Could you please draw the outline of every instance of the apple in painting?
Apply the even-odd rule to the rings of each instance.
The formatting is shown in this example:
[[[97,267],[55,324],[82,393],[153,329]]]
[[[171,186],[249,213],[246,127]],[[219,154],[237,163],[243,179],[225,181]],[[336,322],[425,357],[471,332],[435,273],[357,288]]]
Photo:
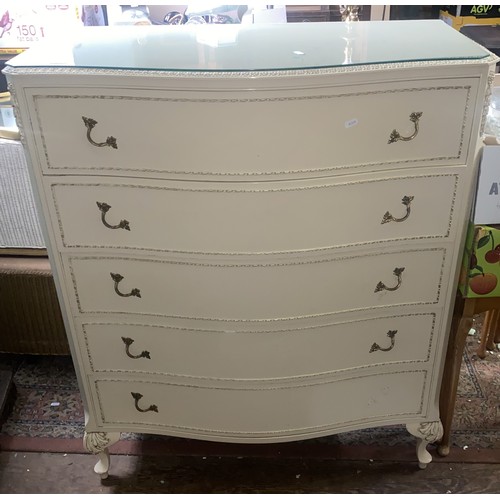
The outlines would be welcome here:
[[[494,274],[490,273],[483,274],[479,274],[470,279],[469,284],[471,290],[475,293],[479,295],[485,295],[490,293],[494,290],[497,285],[497,278]]]

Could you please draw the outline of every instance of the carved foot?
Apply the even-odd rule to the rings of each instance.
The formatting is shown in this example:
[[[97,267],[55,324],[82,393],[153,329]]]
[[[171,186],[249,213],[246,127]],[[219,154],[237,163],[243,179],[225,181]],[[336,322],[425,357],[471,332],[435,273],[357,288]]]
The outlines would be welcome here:
[[[432,422],[417,423],[407,424],[406,427],[409,433],[416,437],[417,437],[417,446],[416,450],[420,468],[425,469],[428,464],[432,461],[432,456],[427,450],[427,445],[439,440],[443,435],[443,427],[440,421],[436,421]]]
[[[101,479],[107,479],[110,463],[110,459],[108,447],[117,442],[120,438],[120,433],[88,432],[90,433],[85,432],[83,440],[85,448],[90,452],[97,455],[99,459],[94,467],[94,471],[101,476]]]

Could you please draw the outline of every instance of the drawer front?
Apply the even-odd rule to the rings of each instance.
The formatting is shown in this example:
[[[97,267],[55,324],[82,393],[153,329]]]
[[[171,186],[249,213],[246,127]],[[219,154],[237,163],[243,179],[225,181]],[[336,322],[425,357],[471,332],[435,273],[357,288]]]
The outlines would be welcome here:
[[[372,423],[422,414],[426,381],[426,371],[416,371],[374,375],[331,382],[326,381],[289,386],[247,384],[243,386],[197,386],[194,382],[188,386],[165,383],[97,379],[94,384],[96,396],[101,412],[102,424],[126,424],[132,430],[134,425],[161,428],[174,433],[226,437],[232,440],[278,440],[282,437],[313,434],[333,428],[368,422]]]
[[[244,321],[316,316],[342,311],[377,308],[405,304],[431,304],[439,302],[442,277],[450,272],[446,267],[445,249],[437,248],[398,252],[368,254],[361,257],[327,258],[315,260],[276,260],[266,263],[261,259],[253,263],[198,262],[96,257],[68,257],[66,266],[75,291],[73,307],[80,313],[131,313],[202,319],[218,319],[224,321]]]
[[[475,97],[477,80],[463,79],[398,82],[365,86],[291,90],[234,92],[228,99],[227,93],[164,91],[130,91],[126,96],[77,87],[66,94],[59,89],[33,95],[40,149],[45,151],[43,169],[50,173],[87,172],[99,175],[121,172],[141,176],[146,172],[153,175],[208,176],[262,176],[290,174],[308,174],[359,165],[369,165],[385,168],[392,163],[419,162],[445,164],[465,163],[472,117],[468,105]],[[389,143],[393,129],[406,139],[414,135],[419,130],[412,140]],[[422,113],[421,117],[412,121],[412,113]],[[95,124],[85,123],[82,117],[93,119]],[[117,147],[97,145],[113,143],[113,137]]]
[[[250,184],[141,182],[134,185],[115,179],[91,184],[83,178],[70,181],[61,178],[47,180],[54,208],[55,232],[61,232],[61,248],[116,248],[203,253],[268,253],[330,248],[377,242],[424,238],[448,237],[452,228],[452,218],[459,173],[438,175],[404,176],[393,178],[377,178],[361,181],[354,176],[342,183],[324,180]]]
[[[407,362],[428,362],[433,354],[432,347],[436,324],[436,314],[430,313],[392,316],[307,327],[292,327],[283,325],[281,329],[248,331],[200,330],[138,324],[83,323],[81,335],[82,346],[88,352],[91,369],[95,372],[126,372],[166,374],[192,377],[228,379],[272,379],[288,377],[300,377],[331,373],[336,371]]]

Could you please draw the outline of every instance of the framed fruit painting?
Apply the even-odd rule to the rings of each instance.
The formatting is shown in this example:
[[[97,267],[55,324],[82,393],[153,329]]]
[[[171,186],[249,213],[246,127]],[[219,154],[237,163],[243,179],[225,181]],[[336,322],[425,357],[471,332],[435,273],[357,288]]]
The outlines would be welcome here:
[[[483,226],[471,224],[468,231],[459,283],[459,287],[461,292],[464,297],[489,297],[500,296],[500,229],[489,226]]]

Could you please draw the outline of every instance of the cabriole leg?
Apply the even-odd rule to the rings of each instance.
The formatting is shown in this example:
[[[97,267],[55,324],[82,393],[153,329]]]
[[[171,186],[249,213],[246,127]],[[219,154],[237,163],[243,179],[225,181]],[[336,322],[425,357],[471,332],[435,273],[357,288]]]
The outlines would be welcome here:
[[[99,460],[94,467],[94,471],[101,476],[101,479],[107,479],[110,463],[110,459],[108,447],[120,440],[120,433],[90,432],[85,432],[83,441],[86,449],[90,452],[98,456]]]
[[[441,421],[433,421],[435,422],[414,423],[406,425],[408,432],[417,438],[417,448],[416,450],[420,468],[425,469],[428,463],[432,462],[432,456],[427,450],[427,445],[441,439],[443,432],[443,427]]]

